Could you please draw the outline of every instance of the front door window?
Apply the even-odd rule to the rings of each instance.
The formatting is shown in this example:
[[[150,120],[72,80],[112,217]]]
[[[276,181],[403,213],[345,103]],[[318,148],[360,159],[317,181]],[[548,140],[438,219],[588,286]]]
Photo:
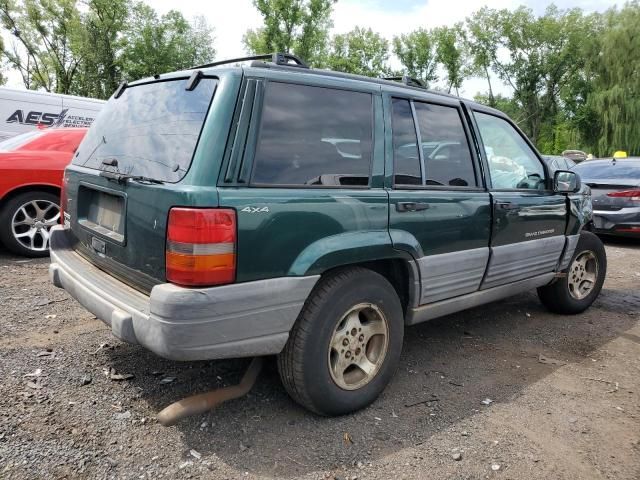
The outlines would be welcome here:
[[[522,189],[545,190],[545,177],[543,165],[536,155],[518,132],[510,123],[503,119],[489,114],[475,112],[475,116],[488,160],[491,179],[493,189],[501,190],[506,189]]]

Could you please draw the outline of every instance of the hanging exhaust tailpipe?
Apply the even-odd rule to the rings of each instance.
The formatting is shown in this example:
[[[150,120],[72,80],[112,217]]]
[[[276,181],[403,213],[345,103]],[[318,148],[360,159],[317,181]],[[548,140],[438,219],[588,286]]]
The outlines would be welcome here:
[[[263,366],[263,357],[254,357],[244,374],[240,382],[236,385],[219,389],[209,392],[188,397],[183,399],[168,406],[158,413],[157,418],[163,426],[170,426],[175,424],[180,420],[189,416],[194,415],[201,414],[214,408],[224,402],[244,396],[249,392],[255,383]]]

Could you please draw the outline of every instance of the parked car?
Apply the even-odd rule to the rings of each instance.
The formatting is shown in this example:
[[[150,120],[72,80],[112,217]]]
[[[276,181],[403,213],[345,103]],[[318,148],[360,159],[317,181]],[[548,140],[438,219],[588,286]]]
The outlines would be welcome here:
[[[86,132],[86,128],[66,128],[64,129],[39,129],[16,136],[0,143],[0,241],[10,250],[16,254],[33,257],[48,255],[50,229],[60,222],[60,192],[64,170]]]
[[[570,159],[570,158],[558,155],[543,155],[543,159],[547,164],[552,171],[559,170],[571,170],[577,163]]]
[[[595,231],[600,234],[640,237],[640,158],[629,157],[622,160],[597,160],[586,162],[576,166],[574,170],[581,176],[584,182],[591,187],[594,212],[594,223]]]
[[[562,152],[562,156],[563,156],[572,160],[577,163],[583,162],[584,161],[588,159],[588,155],[584,152],[579,150],[566,150]]]
[[[288,394],[311,411],[325,415],[344,414],[367,406],[383,391],[398,365],[405,327],[535,288],[544,304],[553,311],[568,314],[585,311],[598,296],[606,274],[606,255],[600,239],[586,230],[591,218],[584,210],[578,175],[564,170],[552,174],[530,142],[505,114],[482,105],[405,84],[308,68],[293,56],[275,55],[242,67],[216,63],[120,86],[86,136],[65,175],[65,225],[53,228],[50,274],[53,284],[66,290],[107,325],[119,339],[146,347],[162,357],[179,361],[277,355],[279,372]],[[424,145],[447,145],[428,158]]]
[[[67,128],[84,128],[89,127],[96,117],[105,102],[104,100],[29,90],[22,90],[0,87],[0,141],[4,140],[23,133],[36,131],[40,127]]]

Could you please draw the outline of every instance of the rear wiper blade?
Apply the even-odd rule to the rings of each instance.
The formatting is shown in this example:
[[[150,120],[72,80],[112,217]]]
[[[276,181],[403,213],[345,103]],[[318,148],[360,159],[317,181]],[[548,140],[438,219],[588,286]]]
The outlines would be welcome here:
[[[119,183],[125,183],[128,181],[132,181],[140,183],[165,184],[162,180],[160,180],[140,175],[133,175],[107,171],[102,170],[99,175],[110,180],[115,181]]]

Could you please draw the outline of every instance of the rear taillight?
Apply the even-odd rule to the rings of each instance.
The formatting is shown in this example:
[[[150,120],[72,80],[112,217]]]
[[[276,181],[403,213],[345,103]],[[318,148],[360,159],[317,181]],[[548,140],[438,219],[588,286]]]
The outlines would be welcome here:
[[[166,261],[166,278],[169,282],[185,286],[207,286],[234,283],[236,271],[236,211],[229,209],[172,208],[169,213],[167,232]]]
[[[626,198],[633,201],[640,201],[640,190],[635,189],[637,190],[629,190],[613,192],[607,194],[608,197],[619,198]]]

